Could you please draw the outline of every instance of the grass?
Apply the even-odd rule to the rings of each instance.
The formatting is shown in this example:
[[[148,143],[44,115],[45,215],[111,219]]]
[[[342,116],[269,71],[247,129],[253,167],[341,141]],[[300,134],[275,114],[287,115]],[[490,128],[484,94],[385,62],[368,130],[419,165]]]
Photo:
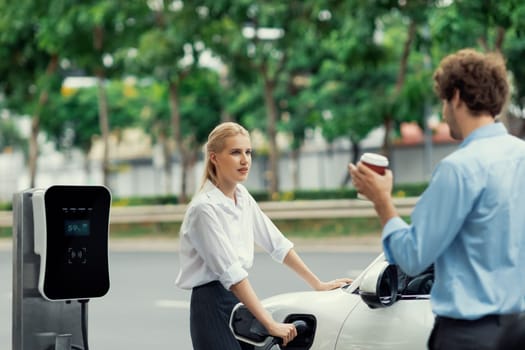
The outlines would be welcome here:
[[[346,219],[342,219],[274,220],[275,225],[287,236],[294,237],[320,238],[325,237],[358,236],[373,234],[378,234],[381,230],[380,221],[376,218],[350,218]],[[110,231],[112,237],[119,238],[146,237],[162,237],[173,238],[177,237],[180,227],[180,223],[158,223],[154,224],[116,224],[112,225]]]
[[[180,223],[151,223],[129,224],[111,224],[110,231],[111,237],[120,238],[147,237],[160,237],[173,238],[177,237],[180,227]]]
[[[378,218],[373,217],[371,218],[349,218],[286,220],[274,220],[275,225],[288,237],[297,237],[314,238],[355,236],[376,235],[381,232],[381,226]],[[180,228],[180,223],[152,223],[130,224],[111,224],[110,231],[111,238],[129,238],[140,237],[145,238],[149,237],[154,238],[177,238]],[[13,230],[9,227],[2,227],[0,230],[0,238],[4,238],[11,237]],[[409,218],[403,218],[409,223]]]
[[[12,237],[12,228],[10,227],[0,227],[0,238]]]
[[[297,237],[318,238],[327,237],[360,236],[372,234],[378,234],[381,230],[380,221],[376,218],[346,218],[344,219],[318,219],[288,220],[274,221],[277,227],[288,236]]]

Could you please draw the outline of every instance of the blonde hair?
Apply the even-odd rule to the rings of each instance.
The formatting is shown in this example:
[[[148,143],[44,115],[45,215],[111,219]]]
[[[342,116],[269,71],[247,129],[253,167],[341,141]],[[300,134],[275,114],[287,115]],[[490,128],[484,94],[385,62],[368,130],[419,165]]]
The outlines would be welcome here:
[[[210,156],[211,152],[216,153],[220,152],[224,149],[225,141],[226,139],[240,134],[249,137],[249,133],[245,128],[238,124],[233,122],[223,122],[215,127],[210,133],[208,137],[208,140],[204,146],[205,159],[204,164],[205,166],[200,188],[201,190],[208,179],[210,181],[214,184],[217,184],[217,174],[215,165],[211,161]]]

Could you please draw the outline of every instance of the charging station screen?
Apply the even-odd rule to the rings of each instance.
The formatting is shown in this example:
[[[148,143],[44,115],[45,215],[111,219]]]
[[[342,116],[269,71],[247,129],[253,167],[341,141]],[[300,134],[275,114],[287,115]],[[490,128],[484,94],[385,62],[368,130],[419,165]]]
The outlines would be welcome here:
[[[47,234],[46,277],[44,284],[44,291],[48,298],[52,300],[78,299],[96,297],[104,295],[109,290],[108,247],[108,235],[110,203],[111,199],[109,191],[105,188],[97,186],[54,186],[45,191],[45,203]]]
[[[66,236],[89,236],[90,232],[90,221],[88,220],[65,220],[64,223],[64,232]]]

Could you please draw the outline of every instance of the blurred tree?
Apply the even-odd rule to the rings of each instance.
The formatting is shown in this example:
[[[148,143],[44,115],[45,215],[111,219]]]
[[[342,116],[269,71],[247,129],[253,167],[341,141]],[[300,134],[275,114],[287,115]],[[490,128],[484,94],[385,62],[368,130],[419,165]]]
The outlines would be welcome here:
[[[198,2],[157,0],[148,1],[96,0],[73,2],[62,0],[9,2],[0,0],[0,87],[3,98],[0,103],[16,113],[32,116],[30,163],[32,186],[35,181],[38,131],[42,129],[58,140],[76,128],[72,142],[85,149],[90,134],[97,134],[97,127],[70,120],[58,110],[61,105],[92,123],[96,114],[100,131],[106,141],[111,129],[134,123],[133,113],[154,125],[159,139],[165,140],[166,171],[170,171],[173,152],[178,150],[183,165],[182,184],[183,199],[187,191],[188,170],[195,159],[204,134],[221,118],[243,121],[247,127],[265,130],[268,138],[269,174],[268,178],[270,193],[278,191],[276,134],[278,130],[293,135],[291,147],[297,158],[306,130],[320,126],[328,143],[342,136],[352,140],[354,158],[360,153],[359,142],[375,127],[385,125],[384,150],[388,152],[394,129],[404,120],[416,120],[422,125],[423,106],[431,94],[431,62],[438,62],[445,54],[467,46],[500,51],[505,55],[513,80],[513,111],[522,115],[525,98],[525,71],[520,64],[524,53],[525,5],[517,0],[475,2],[460,0],[448,3],[436,0],[399,1],[385,0],[370,2],[321,0],[256,2],[252,0],[219,0]],[[98,76],[97,105],[95,111],[91,103],[94,89],[62,101],[58,94],[63,76],[73,74]],[[137,100],[110,96],[113,92],[105,90],[107,78],[120,79],[125,72],[139,76]],[[223,60],[211,70],[200,69],[209,50]],[[105,177],[110,169],[106,152],[104,163]],[[132,119],[119,121],[119,107],[123,117]]]
[[[47,137],[54,142],[60,151],[66,151],[77,148],[87,155],[92,147],[93,143],[100,131],[99,122],[99,87],[85,87],[76,89],[68,88],[63,88],[61,93],[50,94],[50,109],[54,114],[45,118],[45,129]],[[139,97],[143,94],[140,88],[133,85],[129,82],[117,80],[106,82],[108,112],[112,117],[109,121],[109,129],[116,134],[123,129],[138,124],[142,103]],[[86,172],[90,171],[88,164],[86,156]]]
[[[508,69],[511,73],[511,80],[513,88],[511,107],[516,107],[503,112],[501,118],[508,125],[507,116],[516,114],[520,118],[525,118],[522,111],[525,106],[525,71],[521,62],[522,58],[525,53],[525,47],[523,38],[525,25],[525,3],[517,0],[496,1],[492,0],[477,2],[458,0],[445,7],[439,7],[434,10],[430,22],[433,41],[433,57],[438,56],[436,61],[440,60],[445,55],[462,48],[471,47],[486,51],[496,51],[502,53],[506,59]],[[517,132],[517,134],[525,135],[525,123],[522,123],[522,130]],[[466,12],[470,16],[463,16]]]
[[[193,170],[199,154],[201,153],[201,146],[207,142],[208,134],[221,120],[222,103],[221,99],[220,78],[216,71],[205,68],[196,68],[184,81],[180,87],[180,94],[181,122],[181,129],[186,136],[184,140],[186,149],[188,150],[188,169]],[[195,189],[195,184],[193,181],[191,189]],[[194,180],[197,176],[190,176]]]
[[[47,15],[39,19],[37,36],[38,44],[47,51],[60,55],[60,61],[63,69],[80,71],[85,75],[95,76],[97,80],[98,94],[98,118],[100,131],[104,145],[102,164],[103,172],[103,184],[109,187],[109,146],[108,142],[110,130],[108,99],[105,84],[106,79],[111,76],[121,77],[122,72],[121,67],[115,66],[114,53],[120,47],[130,47],[136,36],[135,25],[138,17],[142,16],[148,9],[145,3],[132,1],[92,0],[75,3],[73,7],[66,1],[54,0],[47,4],[48,8]]]
[[[268,189],[271,196],[279,191],[278,173],[278,150],[276,136],[281,118],[280,101],[278,97],[279,88],[283,91],[300,71],[298,62],[305,60],[306,48],[311,48],[312,43],[307,41],[304,30],[310,21],[316,21],[320,1],[268,1],[264,2],[246,1],[235,2],[234,1],[206,1],[206,7],[213,21],[206,27],[206,43],[227,65],[229,74],[236,80],[247,83],[258,83],[261,87],[261,96],[264,102],[265,118],[259,118],[260,113],[257,109],[250,112],[251,120],[257,123],[248,127],[261,127],[265,129],[268,140],[268,152],[269,164],[267,173]],[[256,95],[251,95],[246,101],[252,101]],[[296,63],[290,64],[293,59]],[[266,122],[262,126],[261,121]]]
[[[288,50],[290,54],[281,78],[282,83],[277,86],[276,93],[277,106],[281,115],[280,130],[288,133],[291,137],[291,162],[290,166],[293,183],[293,188],[299,188],[299,174],[301,170],[299,166],[300,151],[306,137],[307,132],[317,128],[319,117],[317,98],[318,93],[317,87],[313,84],[321,73],[322,62],[333,55],[333,51],[328,50],[322,43],[333,31],[337,31],[341,23],[335,21],[332,11],[338,11],[327,1],[310,0],[304,3],[301,11],[296,13],[294,22],[289,29],[294,31],[292,37],[301,40],[291,40],[288,45],[292,46]]]
[[[0,4],[0,62],[1,90],[4,98],[2,104],[15,114],[31,116],[31,133],[29,143],[29,158],[30,188],[35,186],[36,178],[38,149],[37,138],[40,128],[41,116],[47,106],[50,91],[59,89],[61,79],[58,74],[58,52],[50,51],[40,46],[35,38],[39,28],[37,24],[41,18],[46,18],[49,8],[47,3],[26,1],[16,2],[2,0]]]
[[[433,0],[422,0],[410,2],[386,1],[379,5],[379,14],[387,10],[387,21],[390,16],[388,15],[401,16],[402,22],[406,22],[402,48],[398,58],[398,64],[396,80],[387,97],[387,101],[388,105],[382,116],[383,124],[385,132],[382,151],[388,158],[391,152],[392,132],[396,122],[399,123],[406,119],[407,115],[401,115],[398,106],[403,94],[410,94],[412,85],[406,86],[407,76],[411,73],[411,69],[416,68],[423,69],[422,64],[418,67],[409,67],[411,53],[414,48],[414,43],[420,40],[421,32],[417,29],[427,25],[428,17],[430,12],[439,1]],[[423,103],[425,99],[421,98],[421,103],[415,106],[420,121],[424,116]],[[401,37],[392,38],[391,48],[396,47]],[[427,88],[420,91],[429,91]],[[417,97],[423,97],[419,93]],[[417,90],[420,85],[415,86]]]
[[[19,150],[26,154],[27,152],[27,141],[22,135],[13,118],[11,117],[2,117],[0,120],[0,152],[11,152],[14,150]]]
[[[206,68],[196,68],[178,85],[178,100],[180,104],[180,128],[186,142],[193,142],[183,146],[187,149],[188,173],[192,170],[201,150],[200,146],[206,142],[209,132],[220,122],[221,104],[219,88],[219,77],[217,73]],[[167,84],[156,81],[145,85],[140,96],[141,103],[140,124],[151,134],[155,137],[161,146],[170,148],[170,143],[164,139],[169,131],[170,115],[168,100],[169,93]],[[169,150],[163,150],[162,159],[159,163],[166,169],[168,164],[171,169],[173,151]],[[188,176],[187,197],[189,197],[189,190],[196,187],[192,180],[196,176]],[[171,190],[171,186],[167,183],[166,191]],[[171,177],[165,177],[167,181],[171,181]],[[168,176],[172,173],[164,173]]]
[[[340,137],[348,137],[353,146],[352,153],[355,161],[360,153],[359,144],[362,139],[366,137],[370,130],[380,125],[382,112],[385,108],[385,99],[381,97],[386,95],[389,84],[393,82],[393,75],[390,67],[386,64],[392,61],[392,54],[379,43],[374,40],[374,35],[376,31],[375,14],[358,8],[353,12],[353,16],[348,16],[344,7],[333,10],[333,21],[337,23],[337,27],[320,44],[323,49],[330,53],[323,62],[317,75],[314,80],[314,84],[317,94],[315,99],[318,110],[318,119],[324,136],[329,143]],[[346,177],[343,183],[347,181]]]
[[[172,2],[160,0],[149,2],[151,15],[143,18],[149,26],[142,25],[145,30],[137,34],[138,40],[137,46],[133,48],[132,55],[128,53],[121,54],[128,69],[133,73],[141,77],[149,76],[167,85],[169,109],[169,127],[157,127],[158,139],[163,145],[164,170],[166,175],[166,192],[171,193],[172,161],[173,148],[169,140],[173,140],[181,159],[182,168],[181,181],[181,190],[179,196],[180,202],[186,202],[188,198],[188,184],[189,172],[195,162],[198,146],[202,139],[197,139],[195,134],[191,128],[184,128],[184,119],[188,117],[182,113],[181,96],[181,88],[187,78],[196,71],[204,46],[200,40],[199,31],[207,15],[203,8],[190,2],[176,1]],[[155,113],[155,124],[162,125],[166,123],[164,115]],[[191,121],[185,125],[192,125]],[[219,120],[212,117],[211,120]]]

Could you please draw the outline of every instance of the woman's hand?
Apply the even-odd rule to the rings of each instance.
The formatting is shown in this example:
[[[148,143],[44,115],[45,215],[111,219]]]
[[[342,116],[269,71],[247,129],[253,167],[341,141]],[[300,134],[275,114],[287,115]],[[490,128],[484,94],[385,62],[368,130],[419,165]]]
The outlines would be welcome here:
[[[273,336],[281,338],[283,341],[283,346],[285,346],[294,339],[297,335],[297,331],[294,325],[290,323],[283,323],[273,322],[267,329],[268,333]]]
[[[342,287],[348,284],[352,283],[353,280],[349,278],[341,278],[326,282],[324,282],[320,281],[318,285],[315,286],[315,290],[320,291],[326,291],[331,290]]]

